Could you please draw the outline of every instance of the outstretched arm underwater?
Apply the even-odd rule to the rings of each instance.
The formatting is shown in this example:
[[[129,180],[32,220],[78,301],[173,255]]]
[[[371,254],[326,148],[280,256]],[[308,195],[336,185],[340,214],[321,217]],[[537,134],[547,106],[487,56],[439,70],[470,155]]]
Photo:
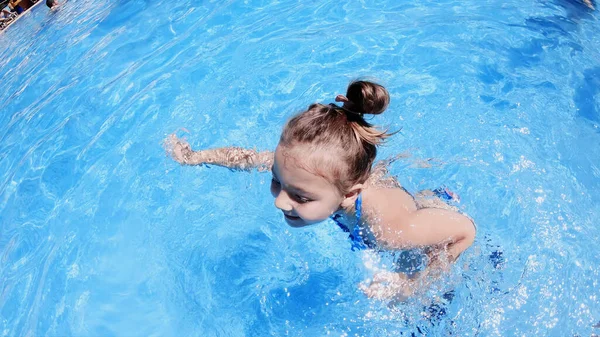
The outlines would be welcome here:
[[[273,152],[269,151],[259,151],[237,147],[230,147],[193,151],[188,142],[172,134],[165,141],[165,148],[168,154],[176,161],[183,165],[200,165],[205,164],[216,165],[232,169],[249,171],[255,169],[259,171],[266,171],[270,170],[273,163]]]

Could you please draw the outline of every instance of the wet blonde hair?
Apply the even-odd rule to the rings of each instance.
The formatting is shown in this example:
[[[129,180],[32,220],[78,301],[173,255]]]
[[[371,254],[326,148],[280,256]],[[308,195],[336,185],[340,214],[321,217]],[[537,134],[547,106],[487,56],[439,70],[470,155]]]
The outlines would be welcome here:
[[[311,104],[308,109],[291,118],[284,128],[280,140],[280,146],[290,149],[298,145],[306,146],[310,154],[330,152],[334,155],[311,156],[311,159],[317,159],[318,163],[311,165],[315,171],[333,184],[341,194],[346,194],[353,185],[365,182],[371,173],[371,169],[377,153],[377,146],[391,135],[387,130],[381,130],[366,121],[363,115],[370,114],[376,115],[383,113],[389,104],[389,94],[383,86],[372,82],[359,80],[351,82],[348,86],[346,96],[338,95],[335,100],[343,103],[342,107],[335,104],[324,105],[319,103]]]

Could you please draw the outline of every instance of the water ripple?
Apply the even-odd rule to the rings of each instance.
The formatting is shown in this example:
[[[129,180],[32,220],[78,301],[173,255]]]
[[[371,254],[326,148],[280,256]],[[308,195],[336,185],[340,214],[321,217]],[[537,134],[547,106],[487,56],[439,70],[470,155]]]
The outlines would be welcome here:
[[[600,315],[597,300],[599,271],[595,262],[600,231],[593,223],[600,213],[598,194],[600,145],[597,81],[600,56],[598,14],[575,1],[374,1],[358,3],[270,1],[218,2],[69,1],[53,14],[40,5],[0,35],[0,82],[0,100],[0,335],[97,335],[359,335],[363,336],[426,335],[553,335],[591,335]],[[369,275],[364,256],[349,253],[345,235],[327,224],[298,232],[285,228],[268,194],[269,175],[234,173],[216,168],[179,167],[166,157],[160,145],[166,135],[184,126],[194,147],[235,145],[273,150],[285,119],[315,101],[327,103],[344,90],[348,80],[365,75],[378,77],[393,96],[390,109],[373,121],[402,131],[381,153],[383,157],[406,151],[413,157],[395,163],[391,169],[409,191],[448,185],[462,196],[462,209],[476,219],[480,229],[475,245],[460,260],[453,273],[421,297],[395,306],[367,300],[356,287]],[[438,301],[451,285],[454,299],[446,303]]]

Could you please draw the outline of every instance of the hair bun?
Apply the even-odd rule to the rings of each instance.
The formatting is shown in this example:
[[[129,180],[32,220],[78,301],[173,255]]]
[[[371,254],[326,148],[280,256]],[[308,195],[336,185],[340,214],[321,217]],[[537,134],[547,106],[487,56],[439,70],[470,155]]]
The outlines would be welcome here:
[[[350,83],[347,89],[346,97],[352,111],[365,114],[373,114],[375,115],[383,113],[386,109],[389,103],[390,99],[388,91],[382,86],[376,83],[359,80]]]

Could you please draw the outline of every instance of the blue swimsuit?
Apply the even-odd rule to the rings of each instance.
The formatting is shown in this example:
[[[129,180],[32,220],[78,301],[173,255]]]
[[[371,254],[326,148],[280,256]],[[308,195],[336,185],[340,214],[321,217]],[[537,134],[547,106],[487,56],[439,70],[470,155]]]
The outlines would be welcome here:
[[[362,214],[362,196],[363,195],[359,194],[355,202],[355,206],[356,224],[352,231],[345,225],[339,220],[343,215],[337,214],[330,218],[345,232],[350,233],[349,237],[352,243],[352,251],[365,249],[370,248],[374,248],[375,246],[373,242],[367,238],[363,237],[364,230],[365,229],[361,227],[361,223],[360,219]]]

